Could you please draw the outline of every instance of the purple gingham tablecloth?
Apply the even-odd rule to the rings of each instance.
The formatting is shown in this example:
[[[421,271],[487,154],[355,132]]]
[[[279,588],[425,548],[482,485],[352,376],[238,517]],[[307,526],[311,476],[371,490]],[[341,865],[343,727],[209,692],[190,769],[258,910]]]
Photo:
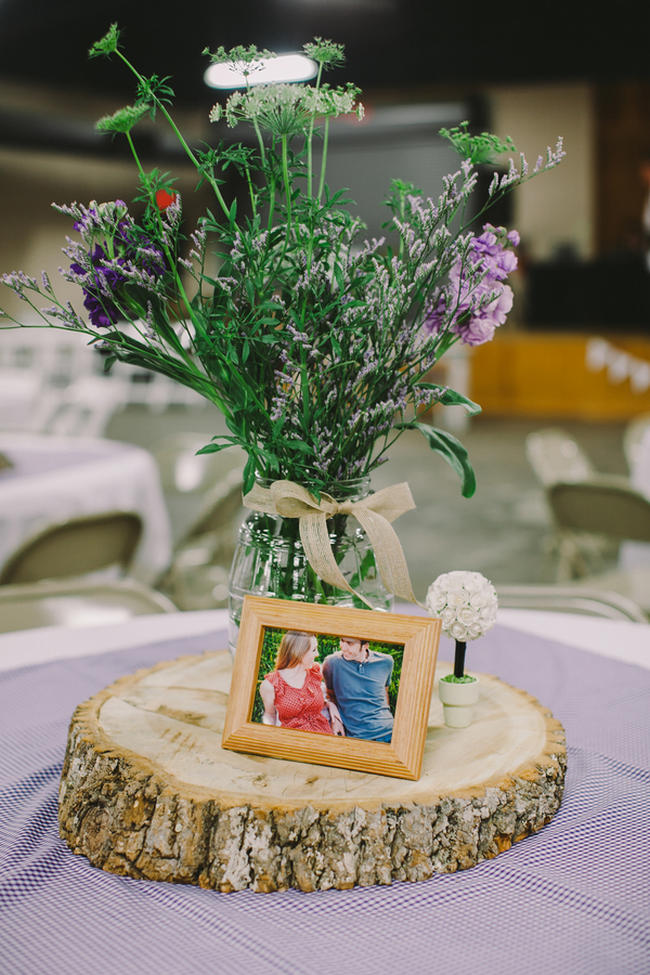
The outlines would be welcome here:
[[[105,873],[69,851],[57,834],[57,792],[70,716],[76,705],[123,674],[165,659],[225,646],[225,634],[187,638],[0,673],[0,972],[4,975],[94,975],[223,973],[265,975],[350,975],[498,973],[502,975],[647,975],[650,971],[650,671],[498,626],[468,651],[470,669],[493,673],[531,693],[551,709],[566,728],[569,766],[563,804],[550,825],[493,860],[452,875],[437,875],[425,882],[339,891],[223,894],[192,887],[133,880]],[[446,640],[440,657],[450,655]]]

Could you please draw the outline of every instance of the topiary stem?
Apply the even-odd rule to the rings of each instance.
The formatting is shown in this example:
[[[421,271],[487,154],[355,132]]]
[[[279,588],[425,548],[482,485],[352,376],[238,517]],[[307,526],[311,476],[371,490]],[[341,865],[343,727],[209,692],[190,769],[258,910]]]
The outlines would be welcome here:
[[[455,644],[454,677],[458,678],[464,677],[464,669],[466,646],[466,642],[457,640],[456,639]]]

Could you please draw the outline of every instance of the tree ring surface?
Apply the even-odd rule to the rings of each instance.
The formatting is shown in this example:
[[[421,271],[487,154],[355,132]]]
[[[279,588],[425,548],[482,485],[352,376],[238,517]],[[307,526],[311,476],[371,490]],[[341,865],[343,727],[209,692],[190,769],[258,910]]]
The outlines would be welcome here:
[[[220,745],[231,674],[231,658],[226,650],[169,661],[120,679],[78,707],[72,717],[59,797],[59,831],[72,850],[105,870],[134,877],[189,883],[224,891],[246,889],[270,891],[292,887],[311,890],[422,880],[437,872],[454,872],[496,855],[548,823],[560,805],[566,768],[565,733],[557,720],[531,696],[489,675],[480,674],[480,696],[469,728],[445,728],[436,686],[432,697],[421,777],[415,781],[223,750]],[[436,682],[452,668],[443,662],[436,670]]]

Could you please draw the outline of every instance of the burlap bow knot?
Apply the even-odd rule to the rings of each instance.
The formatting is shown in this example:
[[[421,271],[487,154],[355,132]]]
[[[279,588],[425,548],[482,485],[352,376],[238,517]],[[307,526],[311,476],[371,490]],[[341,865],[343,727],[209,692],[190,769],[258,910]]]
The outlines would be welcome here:
[[[301,541],[309,563],[320,578],[333,586],[353,593],[367,605],[371,606],[370,602],[347,582],[334,558],[327,526],[327,519],[337,514],[353,515],[367,534],[373,549],[379,573],[387,590],[397,596],[412,602],[417,602],[413,592],[405,558],[400,542],[390,522],[415,506],[409,486],[405,482],[388,487],[357,501],[338,501],[324,492],[319,501],[303,486],[288,480],[277,480],[268,489],[256,484],[244,498],[245,505],[253,510],[290,518],[298,518]]]

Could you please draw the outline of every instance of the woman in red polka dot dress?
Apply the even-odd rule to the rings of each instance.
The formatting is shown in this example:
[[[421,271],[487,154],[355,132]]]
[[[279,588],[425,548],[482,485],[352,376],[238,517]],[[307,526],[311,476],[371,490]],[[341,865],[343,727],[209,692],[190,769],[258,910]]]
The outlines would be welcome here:
[[[283,637],[278,651],[275,669],[266,675],[260,686],[260,693],[264,706],[263,723],[299,730],[340,735],[345,734],[338,710],[334,704],[327,701],[320,666],[316,663],[317,651],[317,637],[312,634],[288,630]]]

